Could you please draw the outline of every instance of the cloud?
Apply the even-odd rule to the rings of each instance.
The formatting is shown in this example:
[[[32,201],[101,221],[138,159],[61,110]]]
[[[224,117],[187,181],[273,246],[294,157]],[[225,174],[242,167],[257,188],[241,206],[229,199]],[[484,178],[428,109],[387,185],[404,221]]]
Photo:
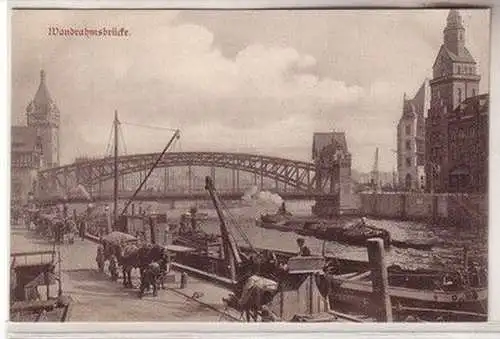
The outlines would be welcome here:
[[[363,93],[359,86],[349,86],[338,79],[322,78],[306,70],[317,62],[313,57],[288,47],[268,47],[257,44],[249,45],[232,58],[225,57],[213,44],[213,33],[196,24],[159,23],[157,27],[148,27],[137,18],[131,21],[138,25],[130,28],[131,37],[127,39],[103,40],[68,38],[64,40],[49,39],[40,33],[46,21],[40,19],[40,13],[32,27],[17,27],[15,35],[29,40],[46,42],[37,47],[36,52],[45,62],[43,66],[47,69],[49,87],[64,116],[62,123],[63,159],[71,161],[72,151],[96,153],[100,143],[104,151],[113,111],[118,109],[123,120],[175,126],[184,129],[192,144],[200,144],[197,140],[210,140],[215,147],[232,144],[238,135],[261,136],[264,129],[272,135],[281,130],[283,125],[291,124],[289,131],[301,127],[290,122],[289,117],[304,116],[300,124],[305,124],[320,105],[331,108],[338,104],[355,103]],[[26,93],[21,87],[25,78],[20,79],[20,67],[15,67],[13,77],[16,94],[21,94],[25,103],[32,97],[37,73],[33,72],[30,79],[31,91]],[[19,52],[30,50],[29,45],[14,47],[13,57],[18,65],[30,64],[30,69],[36,69],[32,58]],[[77,15],[72,21],[64,16],[61,25],[95,25],[101,20],[97,17]],[[128,131],[129,143],[138,150],[144,150],[143,142],[146,131]],[[14,20],[19,26],[29,20],[24,14],[20,17],[15,16]],[[239,145],[243,147],[259,146],[259,140]],[[122,16],[112,25],[127,21]],[[56,56],[56,50],[65,52]],[[271,144],[277,140],[266,140]]]
[[[187,20],[176,11],[145,11],[16,11],[13,16],[12,73],[13,88],[12,109],[15,121],[19,122],[38,85],[38,74],[40,67],[46,70],[49,89],[63,115],[61,131],[62,160],[67,163],[79,154],[101,154],[105,151],[114,111],[118,110],[121,121],[158,126],[177,127],[182,130],[183,149],[242,151],[309,160],[313,131],[346,130],[350,147],[357,164],[369,170],[373,149],[377,143],[387,148],[395,141],[395,122],[400,116],[403,92],[418,88],[424,68],[415,79],[409,79],[407,69],[421,69],[417,53],[423,49],[419,39],[426,20],[413,20],[407,15],[347,15],[343,14],[295,15],[260,13],[247,22],[236,13],[216,16],[219,24],[223,19],[241,21],[236,31],[203,23],[199,18]],[[160,151],[171,136],[170,132],[137,128],[124,123],[123,132],[129,153]],[[96,39],[49,37],[46,32],[49,26],[68,27],[124,27],[131,32],[128,38]],[[435,43],[441,40],[426,32],[423,39]],[[435,15],[439,29],[436,35],[441,36],[441,14]],[[344,33],[335,28],[340,25],[352,28]],[[374,39],[383,27],[387,32],[379,39]],[[225,32],[231,36],[221,44],[220,37]],[[267,34],[258,29],[277,27]],[[233,42],[232,53],[227,53],[226,47]]]

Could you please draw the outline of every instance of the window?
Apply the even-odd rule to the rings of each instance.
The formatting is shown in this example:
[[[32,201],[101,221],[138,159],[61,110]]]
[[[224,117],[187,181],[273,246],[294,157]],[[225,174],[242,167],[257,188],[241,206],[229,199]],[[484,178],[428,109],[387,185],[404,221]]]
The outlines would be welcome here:
[[[457,100],[458,98],[458,103],[461,103],[462,101],[462,90],[463,89],[459,88],[457,90],[458,94],[457,92],[458,97]]]
[[[405,130],[406,135],[411,135],[411,125],[406,125]]]
[[[406,157],[406,163],[407,167],[411,167],[412,165],[412,160],[409,156],[407,159]]]
[[[474,89],[472,89],[472,96],[476,96],[476,90]]]
[[[406,150],[411,150],[411,142],[412,141],[408,140],[406,142]]]

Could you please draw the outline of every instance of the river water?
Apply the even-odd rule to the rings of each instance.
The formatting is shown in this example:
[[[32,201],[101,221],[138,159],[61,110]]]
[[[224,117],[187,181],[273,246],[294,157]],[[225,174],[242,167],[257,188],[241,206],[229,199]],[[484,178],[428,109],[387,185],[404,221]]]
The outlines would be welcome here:
[[[426,224],[421,222],[373,219],[368,218],[368,223],[374,226],[388,230],[391,234],[392,239],[398,240],[421,241],[435,241],[443,244],[427,251],[411,249],[403,249],[392,247],[386,251],[386,260],[389,265],[395,264],[408,269],[424,268],[437,269],[457,269],[462,268],[464,247],[468,249],[470,259],[486,265],[487,241],[487,230],[473,227],[463,228],[447,225]],[[263,213],[274,213],[278,207],[276,203],[265,203],[253,201],[245,201],[229,205],[225,211],[229,227],[238,243],[246,246],[245,236],[254,247],[292,251],[297,251],[296,239],[300,236],[292,232],[282,232],[278,230],[259,228],[254,221]],[[135,203],[136,212],[139,206],[152,212],[167,213],[169,223],[177,223],[181,214],[185,212],[192,206],[197,206],[199,212],[208,214],[208,220],[203,222],[200,227],[205,231],[211,233],[219,233],[219,224],[216,212],[210,205],[209,201],[195,202],[176,202],[174,209],[169,204],[153,203]],[[335,242],[327,242],[311,237],[304,237],[313,254],[320,254],[324,245],[327,253],[341,258],[368,261],[367,248],[342,244]],[[287,202],[287,209],[296,216],[309,216],[313,202],[309,201]],[[84,211],[86,205],[71,205],[79,213]],[[104,211],[104,205],[98,205],[95,209]],[[356,222],[352,220],[345,220],[345,224]],[[123,205],[120,201],[120,212]]]

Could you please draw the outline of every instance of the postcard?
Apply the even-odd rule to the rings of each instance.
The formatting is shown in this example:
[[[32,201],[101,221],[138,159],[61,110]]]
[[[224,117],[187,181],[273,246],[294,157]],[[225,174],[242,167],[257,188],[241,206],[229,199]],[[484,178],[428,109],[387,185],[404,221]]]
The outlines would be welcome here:
[[[286,9],[276,10],[66,9],[12,8],[10,15],[11,87],[10,322],[195,322],[484,322],[488,320],[488,211],[490,10],[469,8],[413,9]]]

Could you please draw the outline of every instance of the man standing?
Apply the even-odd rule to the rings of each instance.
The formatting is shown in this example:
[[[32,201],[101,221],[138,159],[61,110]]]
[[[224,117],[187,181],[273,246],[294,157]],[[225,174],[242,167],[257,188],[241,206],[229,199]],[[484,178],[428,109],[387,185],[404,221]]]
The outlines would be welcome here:
[[[105,259],[104,256],[104,247],[101,242],[98,247],[97,249],[96,260],[98,268],[100,273],[104,272]]]
[[[311,252],[309,248],[305,245],[305,241],[304,238],[299,238],[298,237],[297,242],[299,249],[298,257],[299,256],[311,256]]]

